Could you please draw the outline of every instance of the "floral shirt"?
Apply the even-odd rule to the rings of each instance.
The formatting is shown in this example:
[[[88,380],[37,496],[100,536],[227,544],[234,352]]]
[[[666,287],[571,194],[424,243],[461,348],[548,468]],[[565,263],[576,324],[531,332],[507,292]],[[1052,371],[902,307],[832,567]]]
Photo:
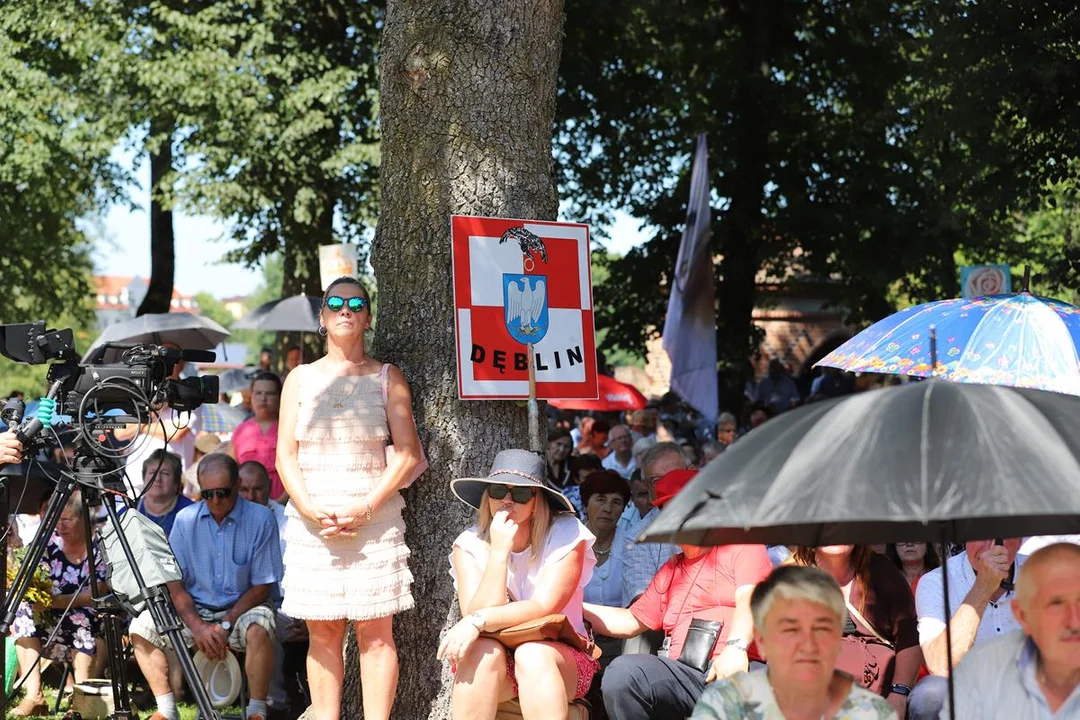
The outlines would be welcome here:
[[[778,706],[766,670],[750,673],[742,672],[724,680],[708,685],[695,707],[690,720],[785,720]],[[847,698],[831,720],[895,720],[897,714],[885,699],[853,684]]]

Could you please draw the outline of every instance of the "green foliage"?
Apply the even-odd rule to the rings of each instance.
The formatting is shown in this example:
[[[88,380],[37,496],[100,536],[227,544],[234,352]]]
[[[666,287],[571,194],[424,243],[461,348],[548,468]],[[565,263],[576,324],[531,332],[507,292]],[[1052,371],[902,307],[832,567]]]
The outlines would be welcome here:
[[[381,2],[327,3],[310,0],[272,0],[254,5],[238,0],[200,4],[153,5],[154,20],[168,45],[158,53],[153,70],[174,102],[176,123],[181,132],[176,144],[178,173],[175,189],[177,200],[192,212],[212,215],[229,223],[231,236],[244,246],[230,258],[253,265],[269,254],[285,251],[286,265],[295,265],[285,284],[288,293],[318,285],[317,245],[351,241],[366,248],[378,204],[378,146],[376,52],[382,11]]]
[[[78,222],[116,196],[121,176],[107,158],[124,127],[110,110],[76,88],[83,82],[96,82],[94,59],[108,55],[109,49],[87,30],[90,16],[71,12],[70,2],[8,2],[0,19],[0,274],[3,278],[6,301],[0,307],[0,322],[52,319],[63,313],[83,322],[91,321],[89,242]]]
[[[705,132],[709,141],[721,361],[735,367],[756,346],[749,317],[761,276],[779,277],[789,290],[807,281],[856,321],[877,318],[891,310],[897,287],[912,302],[954,295],[958,290],[957,253],[976,263],[1006,257],[1017,266],[1028,252],[1052,252],[1045,236],[1018,243],[1014,213],[1039,206],[1047,180],[1062,180],[1065,159],[1079,155],[1077,13],[1052,2],[899,2],[821,3],[808,0],[684,0],[675,7],[659,0],[616,0],[601,4],[568,0],[556,146],[562,192],[575,205],[570,214],[604,223],[611,208],[623,208],[655,229],[652,238],[620,259],[608,260],[612,282],[597,288],[598,324],[608,329],[608,344],[639,353],[649,329],[661,326],[688,195],[690,158],[696,133]]]

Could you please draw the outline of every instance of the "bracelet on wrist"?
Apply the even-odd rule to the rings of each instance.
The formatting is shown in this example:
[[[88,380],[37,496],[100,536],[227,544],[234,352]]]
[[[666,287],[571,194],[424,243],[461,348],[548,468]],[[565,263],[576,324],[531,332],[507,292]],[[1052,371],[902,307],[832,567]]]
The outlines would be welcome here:
[[[891,690],[891,694],[892,693],[904,696],[909,696],[912,690],[911,687],[900,683],[892,684]]]
[[[749,642],[739,639],[728,639],[725,644],[726,647],[734,647],[744,652],[748,651],[749,647]]]

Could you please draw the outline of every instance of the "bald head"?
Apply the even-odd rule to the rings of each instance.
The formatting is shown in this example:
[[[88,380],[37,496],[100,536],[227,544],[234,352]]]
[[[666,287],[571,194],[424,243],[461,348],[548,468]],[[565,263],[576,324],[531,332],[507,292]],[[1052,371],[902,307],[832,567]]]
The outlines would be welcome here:
[[[1031,601],[1038,593],[1040,584],[1049,570],[1066,568],[1080,578],[1080,545],[1064,542],[1049,545],[1032,554],[1020,567],[1017,580],[1017,600],[1025,610],[1030,606]]]

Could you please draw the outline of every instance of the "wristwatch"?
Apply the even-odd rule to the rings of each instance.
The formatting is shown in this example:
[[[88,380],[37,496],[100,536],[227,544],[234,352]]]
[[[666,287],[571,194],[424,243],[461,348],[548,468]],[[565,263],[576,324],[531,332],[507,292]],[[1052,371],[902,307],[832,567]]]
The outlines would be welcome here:
[[[898,683],[892,685],[891,689],[891,693],[903,696],[909,696],[913,688],[903,684]]]
[[[478,631],[483,632],[485,624],[485,619],[482,613],[478,611],[467,615],[464,619],[474,626]]]
[[[748,651],[749,645],[747,641],[739,639],[730,639],[726,641],[725,646],[730,647],[734,647],[744,652]]]
[[[232,623],[230,621],[226,620],[222,620],[220,624],[222,628],[226,630],[227,631],[231,631],[232,627]]]

